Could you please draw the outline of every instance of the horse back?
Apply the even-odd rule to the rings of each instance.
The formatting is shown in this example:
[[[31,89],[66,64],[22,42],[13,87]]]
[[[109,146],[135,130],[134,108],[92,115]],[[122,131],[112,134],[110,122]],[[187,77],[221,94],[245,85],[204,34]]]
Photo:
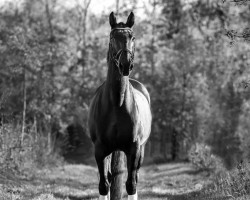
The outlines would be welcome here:
[[[132,79],[130,78],[129,80],[133,87],[139,91],[144,95],[150,105],[150,97],[148,92],[146,88],[143,84],[138,81],[134,79]]]

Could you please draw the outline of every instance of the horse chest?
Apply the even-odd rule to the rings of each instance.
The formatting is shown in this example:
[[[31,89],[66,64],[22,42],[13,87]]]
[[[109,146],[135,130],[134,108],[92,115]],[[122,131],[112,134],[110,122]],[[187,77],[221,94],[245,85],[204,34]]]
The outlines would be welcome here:
[[[117,137],[122,136],[120,135],[126,134],[128,135],[133,132],[134,126],[135,126],[135,122],[132,115],[121,109],[116,110],[115,108],[113,111],[109,113],[107,118],[105,117],[106,119],[110,119],[106,122],[106,126],[108,128],[106,130],[107,134],[114,135]]]
[[[106,133],[110,139],[110,141],[115,141],[118,143],[125,143],[123,144],[134,142],[139,138],[142,144],[144,143],[148,137],[150,133],[151,125],[151,114],[149,105],[146,98],[139,91],[135,91],[135,102],[129,106],[125,104],[123,107],[114,109],[108,113],[108,117],[105,117],[105,119],[109,119],[109,121],[105,123],[107,128]]]

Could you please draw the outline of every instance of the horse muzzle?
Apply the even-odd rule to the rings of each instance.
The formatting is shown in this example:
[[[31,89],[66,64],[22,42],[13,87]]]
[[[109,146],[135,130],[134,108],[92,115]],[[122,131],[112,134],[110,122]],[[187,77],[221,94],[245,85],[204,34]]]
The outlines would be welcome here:
[[[133,68],[133,55],[130,51],[126,50],[128,51],[122,51],[119,57],[117,64],[118,70],[120,74],[120,75],[124,76],[128,76],[132,70]]]
[[[125,76],[129,76],[130,73],[133,67],[133,66],[132,62],[127,62],[125,63],[121,62],[120,64],[119,62],[118,68],[120,75]]]

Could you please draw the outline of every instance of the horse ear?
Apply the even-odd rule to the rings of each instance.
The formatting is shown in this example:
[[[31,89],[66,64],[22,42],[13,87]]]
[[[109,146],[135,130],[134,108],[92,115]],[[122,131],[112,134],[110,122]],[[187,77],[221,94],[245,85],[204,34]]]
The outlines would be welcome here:
[[[111,28],[114,28],[117,23],[116,18],[117,17],[115,17],[113,12],[112,11],[109,17],[109,20]]]
[[[132,27],[134,24],[134,19],[135,21],[134,17],[134,13],[132,11],[128,17],[126,24],[129,28],[133,28]]]

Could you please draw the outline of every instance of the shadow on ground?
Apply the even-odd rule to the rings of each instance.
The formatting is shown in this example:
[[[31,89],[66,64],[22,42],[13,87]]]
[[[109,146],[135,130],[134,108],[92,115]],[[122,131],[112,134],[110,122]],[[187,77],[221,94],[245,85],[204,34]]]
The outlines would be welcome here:
[[[64,196],[59,193],[54,193],[54,195],[53,193],[54,197],[61,199],[76,200],[88,200],[97,199],[98,197],[98,195],[86,195],[78,197],[73,195]]]
[[[98,173],[96,167],[83,165],[65,165],[65,166],[52,169],[39,171],[30,179],[23,182],[22,186],[15,189],[18,193],[19,199],[32,200],[83,200],[98,199]],[[195,170],[189,163],[169,163],[171,164],[154,165],[143,167],[141,171],[138,186],[139,199],[148,200],[160,199],[173,200],[207,200],[213,198],[207,198],[201,195],[203,193],[202,190],[209,181],[208,175],[202,172]],[[127,199],[124,185],[124,199]]]

